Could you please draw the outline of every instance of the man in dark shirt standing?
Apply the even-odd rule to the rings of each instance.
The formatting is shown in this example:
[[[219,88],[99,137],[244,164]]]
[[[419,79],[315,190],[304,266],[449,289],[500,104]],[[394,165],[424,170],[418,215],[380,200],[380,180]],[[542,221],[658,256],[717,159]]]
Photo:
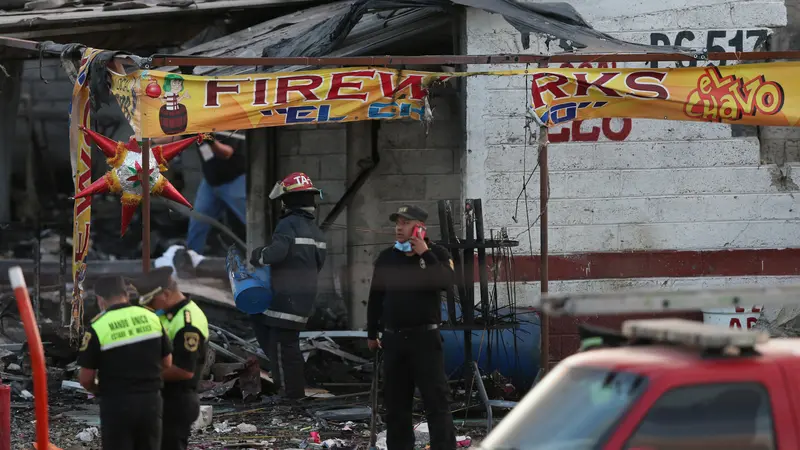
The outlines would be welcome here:
[[[390,450],[404,450],[414,448],[414,436],[412,418],[414,386],[419,388],[424,404],[431,437],[431,450],[451,450],[457,447],[450,405],[450,393],[445,372],[441,336],[438,329],[441,322],[441,291],[453,284],[453,263],[447,250],[415,234],[415,229],[423,227],[428,215],[423,209],[413,206],[403,206],[389,217],[395,224],[396,242],[394,246],[381,252],[375,263],[368,305],[368,343],[371,350],[383,349],[385,374],[384,399],[387,409],[387,445]],[[383,340],[378,339],[379,330],[383,332]]]
[[[227,206],[242,223],[246,223],[246,159],[243,136],[236,134],[231,134],[230,139],[226,139],[228,143],[224,143],[216,139],[211,134],[209,139],[197,146],[201,161],[204,178],[199,185],[193,206],[194,210],[215,219],[221,218]],[[190,218],[187,236],[187,247],[200,254],[204,253],[207,237],[211,227],[208,223]],[[182,138],[182,136],[165,138],[153,139],[153,145],[162,145]]]
[[[163,414],[163,431],[161,445],[161,450],[185,450],[188,446],[188,439],[191,433],[191,425],[198,417],[200,408],[197,387],[206,360],[206,350],[209,333],[207,317],[197,305],[178,290],[177,283],[172,277],[172,267],[163,267],[150,272],[134,283],[140,295],[139,303],[148,306],[157,312],[173,346],[173,366],[163,371],[164,387],[162,393],[164,401]]]
[[[79,380],[83,387],[100,397],[101,438],[103,448],[118,450],[158,450],[161,446],[162,397],[160,391],[162,387],[161,371],[171,366],[171,344],[158,318],[151,310],[130,304],[125,283],[121,277],[109,277],[96,281],[95,290],[102,313],[92,320],[89,329],[84,336],[77,362],[80,367]]]

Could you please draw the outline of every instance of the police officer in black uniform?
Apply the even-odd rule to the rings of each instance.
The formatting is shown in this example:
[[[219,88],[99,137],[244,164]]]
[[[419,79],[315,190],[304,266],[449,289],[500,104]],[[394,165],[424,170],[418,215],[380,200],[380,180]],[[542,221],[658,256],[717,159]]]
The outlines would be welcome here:
[[[140,295],[139,302],[156,311],[173,346],[173,366],[163,371],[164,387],[162,393],[164,401],[163,416],[163,431],[160,450],[183,450],[187,448],[192,424],[198,417],[200,408],[197,386],[205,364],[207,344],[209,333],[207,318],[199,306],[179,291],[176,282],[172,277],[173,268],[162,267],[145,275],[133,283]]]
[[[452,285],[454,273],[452,260],[447,250],[414,233],[417,228],[422,227],[429,214],[417,206],[403,206],[389,217],[395,224],[396,244],[380,253],[375,263],[368,304],[368,344],[371,350],[383,349],[385,378],[384,385],[384,399],[387,410],[387,445],[390,450],[413,450],[415,439],[412,420],[413,399],[415,386],[419,389],[424,403],[431,440],[431,450],[450,450],[456,448],[456,439],[450,407],[450,392],[445,372],[441,336],[438,329],[441,322],[441,292]],[[381,340],[378,335],[381,330],[384,334]]]
[[[103,448],[118,450],[158,450],[161,445],[162,398],[160,391],[162,387],[161,371],[171,366],[171,345],[158,317],[148,309],[130,304],[125,283],[121,277],[106,277],[98,280],[94,288],[102,312],[94,318],[84,336],[77,361],[80,367],[79,380],[82,386],[90,392],[98,394],[100,402],[101,436]]]
[[[270,195],[270,199],[280,199],[284,207],[283,213],[275,228],[270,245],[254,249],[251,258],[251,263],[255,266],[271,265],[272,304],[264,313],[251,316],[256,336],[261,347],[270,360],[272,377],[279,387],[281,396],[286,400],[296,400],[305,397],[304,361],[299,346],[299,332],[304,329],[311,313],[317,292],[317,277],[326,259],[326,246],[323,233],[317,225],[315,215],[316,196],[320,193],[306,174],[297,172],[289,175],[276,185]]]

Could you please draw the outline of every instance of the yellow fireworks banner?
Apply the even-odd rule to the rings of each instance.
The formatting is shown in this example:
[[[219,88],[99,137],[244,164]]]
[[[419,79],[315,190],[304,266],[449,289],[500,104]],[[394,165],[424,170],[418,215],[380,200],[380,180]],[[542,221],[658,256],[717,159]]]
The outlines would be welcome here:
[[[800,68],[800,63],[770,63],[670,69],[563,68],[463,73],[420,72],[368,67],[297,72],[214,77],[184,75],[155,71],[138,71],[128,75],[113,75],[113,92],[139,138],[301,124],[346,122],[363,120],[422,119],[426,116],[426,97],[430,86],[453,77],[482,76],[527,76],[530,80],[530,103],[533,115],[543,124],[550,126],[567,121],[615,117],[720,122],[749,125],[795,126],[800,118],[800,104],[789,100],[800,97],[800,83],[792,77]]]
[[[800,120],[800,103],[791,99],[800,100],[800,83],[795,79],[800,63],[768,63],[717,67],[713,66],[671,69],[552,69],[532,71],[531,79],[531,106],[540,122],[549,126],[569,121],[611,117],[718,122],[747,125],[776,126],[796,126]]]
[[[70,106],[70,153],[76,194],[87,187],[92,183],[91,164],[91,144],[87,139],[84,134],[79,131],[79,127],[90,127],[90,92],[88,80],[88,70],[92,61],[102,50],[86,48],[83,52]],[[83,302],[84,288],[83,284],[86,274],[86,268],[85,259],[89,250],[91,219],[91,197],[76,199],[74,206],[73,254],[72,265],[73,284],[72,309],[70,328],[70,336],[73,341],[81,336],[81,329],[83,322]]]
[[[155,71],[138,71],[125,76],[112,74],[112,91],[139,138],[150,138],[163,136],[300,124],[346,122],[377,119],[423,119],[428,88],[434,83],[448,79],[450,74],[371,68],[351,68],[300,72],[244,75],[224,77],[208,77],[184,75]]]

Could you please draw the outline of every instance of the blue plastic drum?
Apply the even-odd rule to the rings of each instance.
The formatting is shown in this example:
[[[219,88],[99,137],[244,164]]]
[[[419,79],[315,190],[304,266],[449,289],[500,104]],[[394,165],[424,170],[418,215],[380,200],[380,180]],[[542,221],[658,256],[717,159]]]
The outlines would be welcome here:
[[[249,271],[243,262],[239,250],[232,246],[226,259],[226,266],[236,307],[246,314],[261,314],[270,307],[272,300],[270,267],[262,267]]]

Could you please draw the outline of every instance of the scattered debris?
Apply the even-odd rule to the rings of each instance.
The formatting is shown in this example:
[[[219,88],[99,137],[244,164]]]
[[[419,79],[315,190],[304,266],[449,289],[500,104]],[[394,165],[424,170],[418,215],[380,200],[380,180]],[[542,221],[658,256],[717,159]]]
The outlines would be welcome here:
[[[242,423],[236,426],[237,430],[242,433],[253,433],[257,431],[257,427],[255,425],[244,423]]]
[[[228,421],[223,421],[225,422],[214,424],[213,427],[215,432],[218,433],[227,433],[233,430],[233,429],[228,423]]]
[[[87,394],[87,395],[91,395],[91,393],[87,391],[81,386],[79,382],[72,381],[68,380],[63,380],[61,384],[61,389],[69,391],[76,391]]]
[[[200,430],[212,425],[213,413],[213,407],[209,405],[200,405],[200,412],[195,422],[193,423],[192,428],[194,430]]]
[[[342,422],[357,420],[366,420],[370,418],[372,414],[372,411],[370,407],[355,407],[353,408],[349,408],[329,410],[317,411],[315,415],[321,419]]]
[[[77,434],[76,436],[80,441],[85,442],[90,442],[99,437],[100,435],[99,429],[96,427],[89,427]]]

